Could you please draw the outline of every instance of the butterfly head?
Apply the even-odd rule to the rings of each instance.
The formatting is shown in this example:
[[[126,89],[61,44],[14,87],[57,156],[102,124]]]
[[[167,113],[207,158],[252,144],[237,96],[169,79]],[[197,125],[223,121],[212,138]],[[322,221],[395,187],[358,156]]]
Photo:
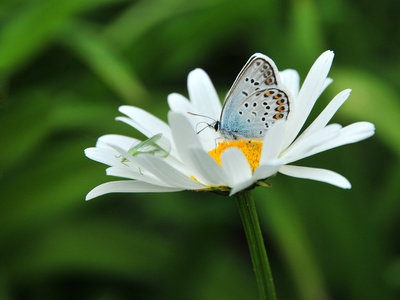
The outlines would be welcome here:
[[[210,127],[214,128],[215,131],[218,132],[220,128],[220,121],[216,120],[218,121],[214,121],[216,122],[212,124],[209,124]]]
[[[211,123],[204,122],[200,122],[196,125],[198,125],[202,123],[207,125],[196,133],[198,134],[200,133],[207,128],[213,128],[216,132],[220,130],[220,121],[207,116],[193,113],[189,112],[187,113],[193,115],[203,117],[213,120],[214,122],[210,124]]]

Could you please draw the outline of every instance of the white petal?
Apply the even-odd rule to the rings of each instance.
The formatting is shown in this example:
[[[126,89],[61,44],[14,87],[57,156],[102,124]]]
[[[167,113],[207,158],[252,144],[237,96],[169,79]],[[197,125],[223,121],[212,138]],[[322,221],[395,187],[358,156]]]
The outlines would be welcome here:
[[[108,148],[113,145],[117,145],[126,151],[129,151],[130,148],[135,145],[141,142],[140,140],[133,138],[121,135],[111,134],[107,135],[105,135],[100,137],[97,142],[96,146],[99,147],[106,147]]]
[[[280,76],[283,84],[290,90],[291,94],[294,98],[297,98],[299,90],[300,80],[298,72],[296,70],[288,69],[278,73]]]
[[[109,193],[138,193],[147,192],[145,193],[152,192],[171,192],[183,190],[183,189],[167,187],[152,185],[144,182],[128,180],[126,181],[114,181],[105,183],[96,187],[89,192],[86,197],[86,200],[90,200],[96,197]]]
[[[202,112],[185,98],[179,94],[173,93],[168,96],[168,102],[170,107],[172,111],[185,115],[192,125],[196,133],[200,131],[199,136],[201,140],[208,141],[204,144],[209,144],[208,142],[215,139],[220,137],[220,134],[215,132],[213,126],[219,117],[215,118],[211,116],[210,112]]]
[[[167,133],[165,130],[161,132],[162,128],[156,129],[159,127],[155,126],[150,126],[150,130],[144,129],[146,127],[139,127],[137,123],[133,120],[129,118],[123,117],[117,117],[116,120],[121,121],[135,128],[141,132],[149,138],[155,135],[155,134],[162,133],[165,138],[170,141],[172,141],[172,137],[169,127]],[[177,151],[176,147],[172,142],[171,144],[171,148],[170,155],[175,156],[177,156]],[[157,133],[157,130],[161,130],[159,131]]]
[[[173,112],[177,112],[183,114],[191,123],[193,128],[195,128],[195,132],[197,132],[204,128],[208,126],[207,124],[213,124],[216,120],[208,118],[208,114],[203,117],[203,114],[188,100],[183,96],[179,94],[173,93],[168,96],[168,102],[169,106]],[[213,128],[202,131],[199,137],[203,138],[208,141],[213,140],[217,137]],[[191,115],[196,114],[198,115]]]
[[[151,174],[149,174],[145,167],[141,166],[138,157],[152,157],[154,156],[142,154],[144,155],[133,156],[126,150],[122,148],[118,145],[109,145],[109,147],[115,151],[119,155],[113,155],[118,159],[118,163],[114,163],[114,166],[121,167],[121,166],[128,167],[132,170],[140,169],[143,174],[150,177],[155,177]],[[187,172],[187,168],[178,160],[171,154],[167,157],[162,159],[172,168],[178,172],[182,173]],[[126,158],[128,161],[122,161],[121,157]]]
[[[252,180],[248,180],[238,184],[231,189],[229,196],[231,196],[247,188],[253,184]]]
[[[191,178],[187,175],[182,173],[171,166],[161,158],[153,156],[146,156],[137,156],[136,159],[139,165],[151,173],[166,184],[170,186],[191,190],[194,190],[204,188],[204,185],[198,182]]]
[[[201,176],[206,184],[214,186],[219,185],[228,185],[226,180],[227,176],[223,170],[211,156],[203,150],[190,148],[189,156],[195,166],[197,171]]]
[[[125,155],[129,155],[130,160],[122,163],[125,165],[129,165],[129,167],[133,167],[137,168],[139,166],[135,162],[135,158],[131,156],[128,152],[131,147],[143,141],[137,139],[120,135],[116,135],[110,134],[112,135],[106,135],[99,138],[97,143],[98,147],[103,148],[108,148],[112,149],[116,151],[116,155],[121,163],[121,156],[127,158],[129,157]],[[175,168],[182,170],[186,169],[179,160],[175,153],[171,153],[164,159],[171,165]]]
[[[137,180],[151,184],[156,185],[171,187],[158,179],[151,174],[147,173],[143,170],[140,170],[139,167],[133,168],[125,167],[127,166],[123,167],[117,166],[119,167],[111,167],[106,170],[106,174],[110,176],[122,177],[125,178]]]
[[[177,112],[185,113],[190,112],[193,110],[193,106],[188,99],[180,94],[176,93],[171,93],[173,94],[168,95],[168,103],[171,110]]]
[[[167,157],[163,159],[170,165],[182,173],[188,172],[187,171],[187,166],[185,166],[179,158],[171,154]]]
[[[172,136],[171,131],[168,125],[163,121],[153,115],[142,109],[136,107],[124,105],[119,107],[119,111],[127,115],[130,119],[123,117],[117,117],[116,119],[124,122],[130,125],[138,130],[148,137],[151,137],[156,134],[161,133],[169,140],[172,140]]]
[[[219,169],[221,169],[218,165],[203,147],[198,134],[195,133],[194,129],[185,115],[170,111],[168,115],[172,130],[175,143],[179,152],[179,154],[184,165],[191,170],[193,176],[198,180],[209,185],[216,185],[220,184],[220,179],[216,182],[208,176],[209,174],[202,172],[204,165],[193,157],[193,149],[195,149],[206,154],[201,156],[209,161],[208,164],[212,164]],[[213,147],[214,139],[208,141],[208,147]]]
[[[198,113],[198,111],[190,101],[183,96],[179,94],[175,93],[168,95],[168,102],[170,107],[173,112],[177,112],[182,114],[186,116],[191,123],[194,129],[195,128],[196,128],[196,132],[199,130],[197,125],[202,122],[209,122],[210,124],[210,120],[206,118],[204,118],[200,116],[194,116],[189,114],[192,113]]]
[[[172,131],[174,143],[176,144],[178,151],[181,157],[184,162],[188,162],[188,157],[187,148],[189,147],[203,149],[198,136],[195,130],[190,122],[184,114],[171,111],[167,114]]]
[[[303,167],[290,165],[285,165],[280,168],[279,172],[286,175],[299,178],[308,179],[324,182],[343,188],[347,189],[351,188],[351,184],[346,178],[339,174],[335,172],[329,170],[316,168]]]
[[[333,79],[328,77],[328,78],[325,79],[321,93],[333,82]]]
[[[250,166],[245,156],[242,151],[237,148],[231,147],[233,148],[229,148],[222,153],[221,158],[222,167],[224,171],[227,176],[227,181],[229,186],[233,188],[244,183],[249,183],[250,186],[251,182],[252,174]]]
[[[280,168],[283,164],[283,160],[281,159],[275,159],[263,164],[260,164],[255,171],[252,177],[252,181],[255,181],[265,179],[272,176],[277,173]]]
[[[174,141],[176,145],[179,154],[183,160],[187,161],[187,147],[197,148],[206,150],[214,148],[216,143],[214,135],[216,131],[210,134],[204,131],[198,134],[193,124],[189,119],[196,116],[188,116],[184,114],[179,113],[170,111],[168,114],[168,118],[172,129]]]
[[[322,130],[331,119],[344,102],[348,99],[349,96],[352,89],[348,89],[341,92],[336,96],[333,99],[328,105],[321,113],[304,132],[300,135],[296,141],[304,138],[320,130]]]
[[[341,129],[337,137],[313,149],[307,156],[313,155],[317,153],[321,152],[337,147],[347,144],[358,142],[367,138],[371,137],[375,132],[375,128],[373,124],[368,122],[358,122],[347,126]]]
[[[121,177],[129,179],[137,180],[140,175],[140,174],[139,170],[135,171],[128,167],[125,167],[117,166],[115,167],[111,167],[107,168],[106,173],[106,174],[110,176]]]
[[[270,160],[277,159],[282,150],[283,139],[286,128],[286,122],[277,122],[272,128],[268,130],[263,140],[263,145],[260,160],[260,165]]]
[[[334,55],[332,51],[326,51],[318,58],[310,70],[301,88],[296,101],[294,109],[289,115],[287,122],[290,127],[290,130],[286,132],[284,145],[285,149],[294,139],[297,135],[304,124],[311,110],[322,91],[325,86],[327,75],[330,69]]]
[[[110,144],[107,144],[109,148],[116,152],[115,153],[114,157],[117,159],[118,163],[114,164],[114,166],[119,166],[123,165],[126,166],[133,167],[137,168],[138,166],[135,162],[134,163],[135,159],[128,151],[130,151],[128,149],[126,150],[123,148],[118,144],[114,145]],[[123,163],[123,158],[125,158],[129,161],[124,162]]]
[[[110,148],[109,148],[90,147],[92,148],[89,148],[85,149],[85,155],[89,158],[93,160],[110,166],[117,165],[121,162],[121,156],[117,151]]]
[[[338,137],[342,128],[342,126],[338,124],[331,124],[319,131],[301,140],[296,140],[281,156],[284,160],[286,164],[303,158],[311,155],[313,155],[309,153],[314,153],[315,148],[326,143],[328,143]]]
[[[214,119],[219,119],[220,114],[221,110],[221,104],[217,93],[209,77],[206,72],[201,69],[195,69],[189,73],[188,78],[188,88],[189,96],[190,100],[195,108],[198,110],[193,113],[203,114],[210,117]]]

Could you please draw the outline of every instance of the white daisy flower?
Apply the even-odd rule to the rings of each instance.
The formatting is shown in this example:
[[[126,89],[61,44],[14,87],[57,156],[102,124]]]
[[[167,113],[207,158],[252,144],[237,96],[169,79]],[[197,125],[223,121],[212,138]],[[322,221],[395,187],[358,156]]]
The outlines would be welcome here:
[[[279,72],[281,83],[287,90],[290,95],[290,112],[285,121],[277,122],[267,130],[263,139],[249,142],[245,140],[233,141],[221,139],[221,135],[212,128],[207,128],[197,135],[197,127],[202,121],[209,122],[207,118],[192,116],[188,112],[203,115],[219,121],[222,107],[216,91],[207,74],[201,69],[193,70],[188,77],[189,100],[180,94],[169,94],[168,101],[171,110],[168,114],[169,125],[151,114],[139,108],[130,106],[120,106],[119,111],[127,116],[115,118],[135,128],[150,138],[160,134],[171,143],[171,149],[166,157],[145,154],[133,155],[128,151],[141,142],[133,138],[119,135],[107,135],[100,137],[95,147],[86,149],[84,154],[91,159],[108,165],[107,174],[127,179],[108,182],[94,188],[87,196],[87,200],[107,193],[168,192],[184,190],[213,191],[234,194],[242,190],[265,184],[265,180],[277,173],[325,182],[343,188],[351,188],[350,182],[341,175],[330,170],[292,165],[294,161],[343,145],[360,141],[374,135],[374,124],[367,122],[360,122],[344,127],[338,124],[327,124],[339,108],[350,95],[350,89],[340,92],[311,124],[299,135],[300,131],[319,96],[332,81],[327,77],[334,55],[332,51],[326,51],[316,61],[309,72],[300,90],[299,87],[299,74],[292,69]]]

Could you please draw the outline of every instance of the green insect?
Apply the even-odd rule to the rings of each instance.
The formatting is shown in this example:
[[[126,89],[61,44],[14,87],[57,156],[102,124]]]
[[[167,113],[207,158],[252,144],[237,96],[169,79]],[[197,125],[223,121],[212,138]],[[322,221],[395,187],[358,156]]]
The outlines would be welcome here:
[[[171,150],[171,145],[169,141],[160,133],[159,133],[144,141],[130,148],[128,152],[134,157],[141,154],[153,155],[158,157],[165,158],[168,156]],[[122,157],[121,163],[129,162],[128,158]]]

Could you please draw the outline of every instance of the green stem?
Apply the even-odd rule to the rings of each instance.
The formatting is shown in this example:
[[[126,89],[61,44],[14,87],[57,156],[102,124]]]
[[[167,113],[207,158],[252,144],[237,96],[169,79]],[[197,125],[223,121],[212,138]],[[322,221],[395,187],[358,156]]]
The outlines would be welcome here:
[[[239,210],[244,228],[248,243],[259,290],[260,298],[262,300],[276,300],[276,295],[272,276],[262,236],[254,201],[250,191],[243,191],[238,193],[236,197]]]

